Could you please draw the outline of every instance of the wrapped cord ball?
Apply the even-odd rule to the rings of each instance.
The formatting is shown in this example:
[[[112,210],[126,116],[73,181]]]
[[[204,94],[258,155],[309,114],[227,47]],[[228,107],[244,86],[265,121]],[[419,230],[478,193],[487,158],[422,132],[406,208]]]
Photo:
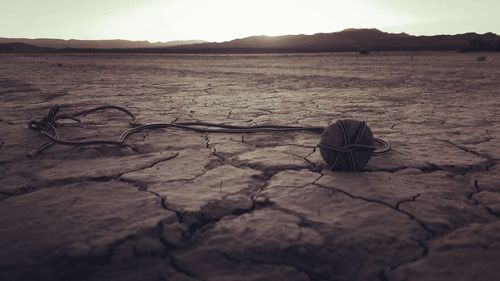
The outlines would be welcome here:
[[[373,133],[364,121],[353,120],[349,119],[344,119],[332,124],[325,128],[321,135],[319,147],[321,155],[330,170],[341,171],[358,171],[363,169],[367,164],[376,148]]]

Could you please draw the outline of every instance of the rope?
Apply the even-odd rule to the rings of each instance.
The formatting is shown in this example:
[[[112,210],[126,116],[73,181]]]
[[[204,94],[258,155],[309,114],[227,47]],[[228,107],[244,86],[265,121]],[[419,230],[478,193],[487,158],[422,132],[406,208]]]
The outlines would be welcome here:
[[[83,146],[103,144],[112,145],[119,145],[123,146],[128,137],[136,133],[146,130],[165,128],[171,128],[202,133],[243,133],[304,131],[321,134],[324,131],[325,127],[310,127],[292,126],[274,125],[242,126],[228,125],[205,122],[154,123],[148,124],[142,124],[137,122],[134,114],[125,108],[114,105],[103,105],[70,114],[58,114],[63,107],[62,105],[55,105],[49,109],[46,116],[39,121],[33,120],[28,123],[29,128],[39,132],[50,140],[27,154],[30,156],[34,156],[56,143],[61,145],[74,146]],[[100,139],[72,140],[66,139],[62,136],[57,128],[59,120],[71,120],[81,123],[79,117],[84,116],[99,111],[111,109],[120,111],[128,115],[130,118],[129,124],[131,128],[126,130],[120,135],[118,139]],[[379,155],[385,153],[390,149],[390,145],[386,142],[380,139],[373,139],[382,146],[356,144],[360,137],[358,131],[358,135],[354,143],[349,143],[346,134],[343,134],[345,139],[342,147],[319,144],[318,146],[328,149],[340,152],[339,155],[346,153],[352,154],[352,152],[358,149],[367,149],[372,150],[372,155]]]
[[[338,120],[337,123],[340,129],[343,141],[343,146],[328,145],[320,143],[318,146],[333,151],[338,152],[335,157],[334,161],[332,163],[329,167],[330,170],[335,170],[339,165],[342,159],[347,156],[348,160],[349,170],[354,171],[358,170],[355,159],[354,152],[361,150],[370,150],[372,155],[377,156],[385,153],[390,150],[390,145],[382,139],[374,138],[373,141],[380,144],[379,146],[375,145],[368,145],[359,143],[362,137],[365,133],[367,126],[365,121],[360,122],[360,126],[355,136],[354,143],[349,138],[349,134],[348,130],[346,126],[342,120]]]

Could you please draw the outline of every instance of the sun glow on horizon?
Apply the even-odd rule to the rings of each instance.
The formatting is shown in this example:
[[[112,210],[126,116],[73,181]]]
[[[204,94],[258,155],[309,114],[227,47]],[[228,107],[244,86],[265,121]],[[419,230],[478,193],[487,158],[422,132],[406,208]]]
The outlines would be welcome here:
[[[194,39],[219,42],[256,35],[266,35],[270,36],[294,34],[309,34],[339,31],[348,28],[375,28],[389,32],[405,32],[416,35],[449,34],[468,32],[491,32],[500,33],[500,22],[496,13],[500,8],[500,2],[495,0],[479,0],[472,2],[464,0],[437,1],[433,0],[410,1],[406,0],[255,0],[123,0],[18,0],[14,1],[0,0],[4,2],[0,11],[0,37],[54,38],[69,39],[112,39],[147,40],[151,42]]]
[[[145,36],[154,41],[164,41],[167,33],[180,40],[195,39],[219,42],[256,35],[266,35],[271,36],[293,34],[309,34],[338,31],[348,28],[360,28],[367,27],[384,28],[389,26],[409,22],[401,16],[394,13],[388,14],[370,4],[368,0],[356,1],[336,0],[332,1],[322,0],[307,2],[295,0],[285,0],[271,1],[265,0],[243,1],[219,0],[208,1],[190,0],[176,1],[152,1],[109,18],[104,23],[105,29],[102,25],[96,26],[95,32],[103,31],[101,37],[106,37],[106,30],[116,30],[119,26],[122,31],[120,36],[139,40]]]

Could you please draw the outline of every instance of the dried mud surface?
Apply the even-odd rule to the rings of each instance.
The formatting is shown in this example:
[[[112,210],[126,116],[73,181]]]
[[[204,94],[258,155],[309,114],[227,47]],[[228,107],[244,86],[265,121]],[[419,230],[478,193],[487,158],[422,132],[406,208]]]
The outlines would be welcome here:
[[[447,53],[398,54],[359,56],[350,54],[229,56],[91,55],[0,55],[0,280],[409,280],[500,280],[500,169],[497,163],[500,158],[500,55],[488,53],[486,62],[476,62],[476,55]],[[69,112],[102,104],[114,104],[131,108],[141,122],[164,122],[198,120],[240,125],[271,124],[325,126],[341,117],[366,120],[376,135],[389,141],[393,147],[391,153],[371,159],[366,171],[358,173],[327,172],[315,147],[319,136],[309,133],[203,134],[171,130],[154,130],[133,136],[126,147],[101,146],[81,147],[54,146],[31,159],[25,155],[46,140],[26,127],[29,120],[42,118],[52,104],[70,104]],[[126,115],[108,111],[84,118],[82,124],[61,126],[64,135],[73,138],[99,136],[114,137],[127,127]]]

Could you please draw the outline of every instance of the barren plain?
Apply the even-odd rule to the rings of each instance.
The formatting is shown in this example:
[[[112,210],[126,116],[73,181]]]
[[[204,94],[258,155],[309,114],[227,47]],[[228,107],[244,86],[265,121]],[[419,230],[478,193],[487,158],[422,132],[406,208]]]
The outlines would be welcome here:
[[[487,61],[476,61],[478,54],[424,53],[391,53],[357,56],[353,54],[233,55],[76,55],[0,55],[0,280],[421,280],[500,280],[500,143],[500,54],[486,54]],[[303,132],[236,134],[200,133],[161,129],[134,135],[124,147],[106,145],[78,147],[56,145],[31,158],[26,154],[47,140],[26,126],[30,120],[40,120],[54,103],[68,105],[63,111],[68,113],[106,103],[128,107],[142,122],[205,121],[237,125],[279,125],[325,126],[339,119],[365,119],[375,135],[393,144],[390,153],[372,159],[363,173],[333,172],[326,170],[317,149],[318,135]],[[116,137],[129,126],[127,116],[119,112],[107,111],[82,118],[82,123],[61,125],[62,134],[69,138]]]

